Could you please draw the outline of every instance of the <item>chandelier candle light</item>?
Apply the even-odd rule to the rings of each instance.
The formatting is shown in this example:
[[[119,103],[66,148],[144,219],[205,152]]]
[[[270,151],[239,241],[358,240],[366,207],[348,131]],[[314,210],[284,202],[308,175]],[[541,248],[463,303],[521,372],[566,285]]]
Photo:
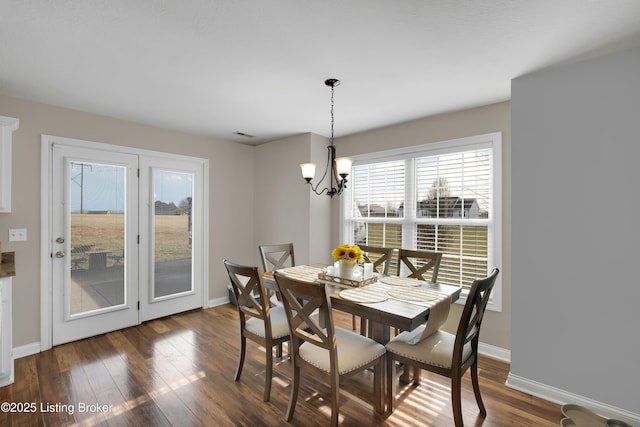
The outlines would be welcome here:
[[[336,158],[336,152],[334,142],[334,88],[340,84],[340,81],[336,79],[327,79],[324,84],[331,87],[331,128],[330,145],[327,147],[328,151],[328,158],[324,173],[319,182],[314,186],[311,182],[315,175],[316,164],[312,163],[306,163],[300,165],[303,177],[317,195],[321,195],[325,193],[331,197],[341,194],[347,183],[347,177],[351,169],[352,160],[348,158]],[[319,186],[328,176],[328,186],[318,191]]]

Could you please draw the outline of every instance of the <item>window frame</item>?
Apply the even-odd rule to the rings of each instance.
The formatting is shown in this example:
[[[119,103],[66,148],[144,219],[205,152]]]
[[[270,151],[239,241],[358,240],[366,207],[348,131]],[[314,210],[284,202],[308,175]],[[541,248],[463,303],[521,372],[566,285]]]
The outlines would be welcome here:
[[[375,218],[372,222],[378,223],[401,224],[403,228],[402,239],[402,246],[406,248],[414,248],[415,232],[417,225],[426,222],[421,218],[416,218],[415,206],[416,191],[415,158],[433,156],[473,150],[486,149],[491,150],[490,167],[492,177],[490,214],[489,219],[480,221],[487,224],[488,271],[494,267],[501,268],[502,264],[502,132],[491,133],[377,152],[351,156],[353,161],[352,167],[360,165],[398,160],[405,160],[405,206],[411,206],[411,209],[405,209],[405,215],[401,218]],[[353,243],[353,223],[361,219],[353,218],[352,198],[353,200],[352,185],[347,184],[344,194],[340,199],[339,237],[341,242]],[[502,312],[502,284],[500,275],[496,281],[487,309]],[[464,288],[457,303],[464,304],[469,292]],[[473,225],[473,220],[467,218],[465,225]]]

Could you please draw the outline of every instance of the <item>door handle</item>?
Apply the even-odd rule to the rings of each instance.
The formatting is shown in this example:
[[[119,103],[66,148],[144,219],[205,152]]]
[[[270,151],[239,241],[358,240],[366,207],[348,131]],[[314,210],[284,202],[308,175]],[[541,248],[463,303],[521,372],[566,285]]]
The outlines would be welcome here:
[[[55,253],[56,258],[64,258],[66,254],[62,251],[59,251]]]

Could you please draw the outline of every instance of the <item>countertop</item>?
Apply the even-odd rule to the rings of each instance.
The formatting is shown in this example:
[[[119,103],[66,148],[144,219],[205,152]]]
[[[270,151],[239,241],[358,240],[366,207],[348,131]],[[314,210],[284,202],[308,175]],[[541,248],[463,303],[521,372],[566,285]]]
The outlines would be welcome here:
[[[0,255],[2,256],[2,261],[0,264],[0,278],[15,276],[16,275],[14,257],[15,252],[4,252]]]

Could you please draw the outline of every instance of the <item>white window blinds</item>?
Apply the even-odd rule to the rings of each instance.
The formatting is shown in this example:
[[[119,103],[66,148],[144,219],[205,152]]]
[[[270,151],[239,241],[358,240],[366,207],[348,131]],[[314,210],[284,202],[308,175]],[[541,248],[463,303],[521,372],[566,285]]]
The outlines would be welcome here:
[[[369,218],[381,218],[398,217],[404,202],[405,184],[405,161],[390,161],[363,165],[353,168],[352,181],[354,206],[354,214]]]
[[[437,251],[443,253],[437,282],[468,288],[474,279],[485,277],[493,266],[498,266],[500,258],[499,219],[495,195],[500,194],[499,183],[500,168],[496,161],[500,159],[500,133],[480,136],[364,156],[355,158],[343,211],[342,223],[344,240],[350,243],[388,247]]]
[[[415,158],[416,218],[416,249],[443,252],[439,271],[438,282],[468,287],[474,279],[485,276],[488,269],[488,229],[492,206],[491,199],[491,151],[487,149],[473,150]]]

